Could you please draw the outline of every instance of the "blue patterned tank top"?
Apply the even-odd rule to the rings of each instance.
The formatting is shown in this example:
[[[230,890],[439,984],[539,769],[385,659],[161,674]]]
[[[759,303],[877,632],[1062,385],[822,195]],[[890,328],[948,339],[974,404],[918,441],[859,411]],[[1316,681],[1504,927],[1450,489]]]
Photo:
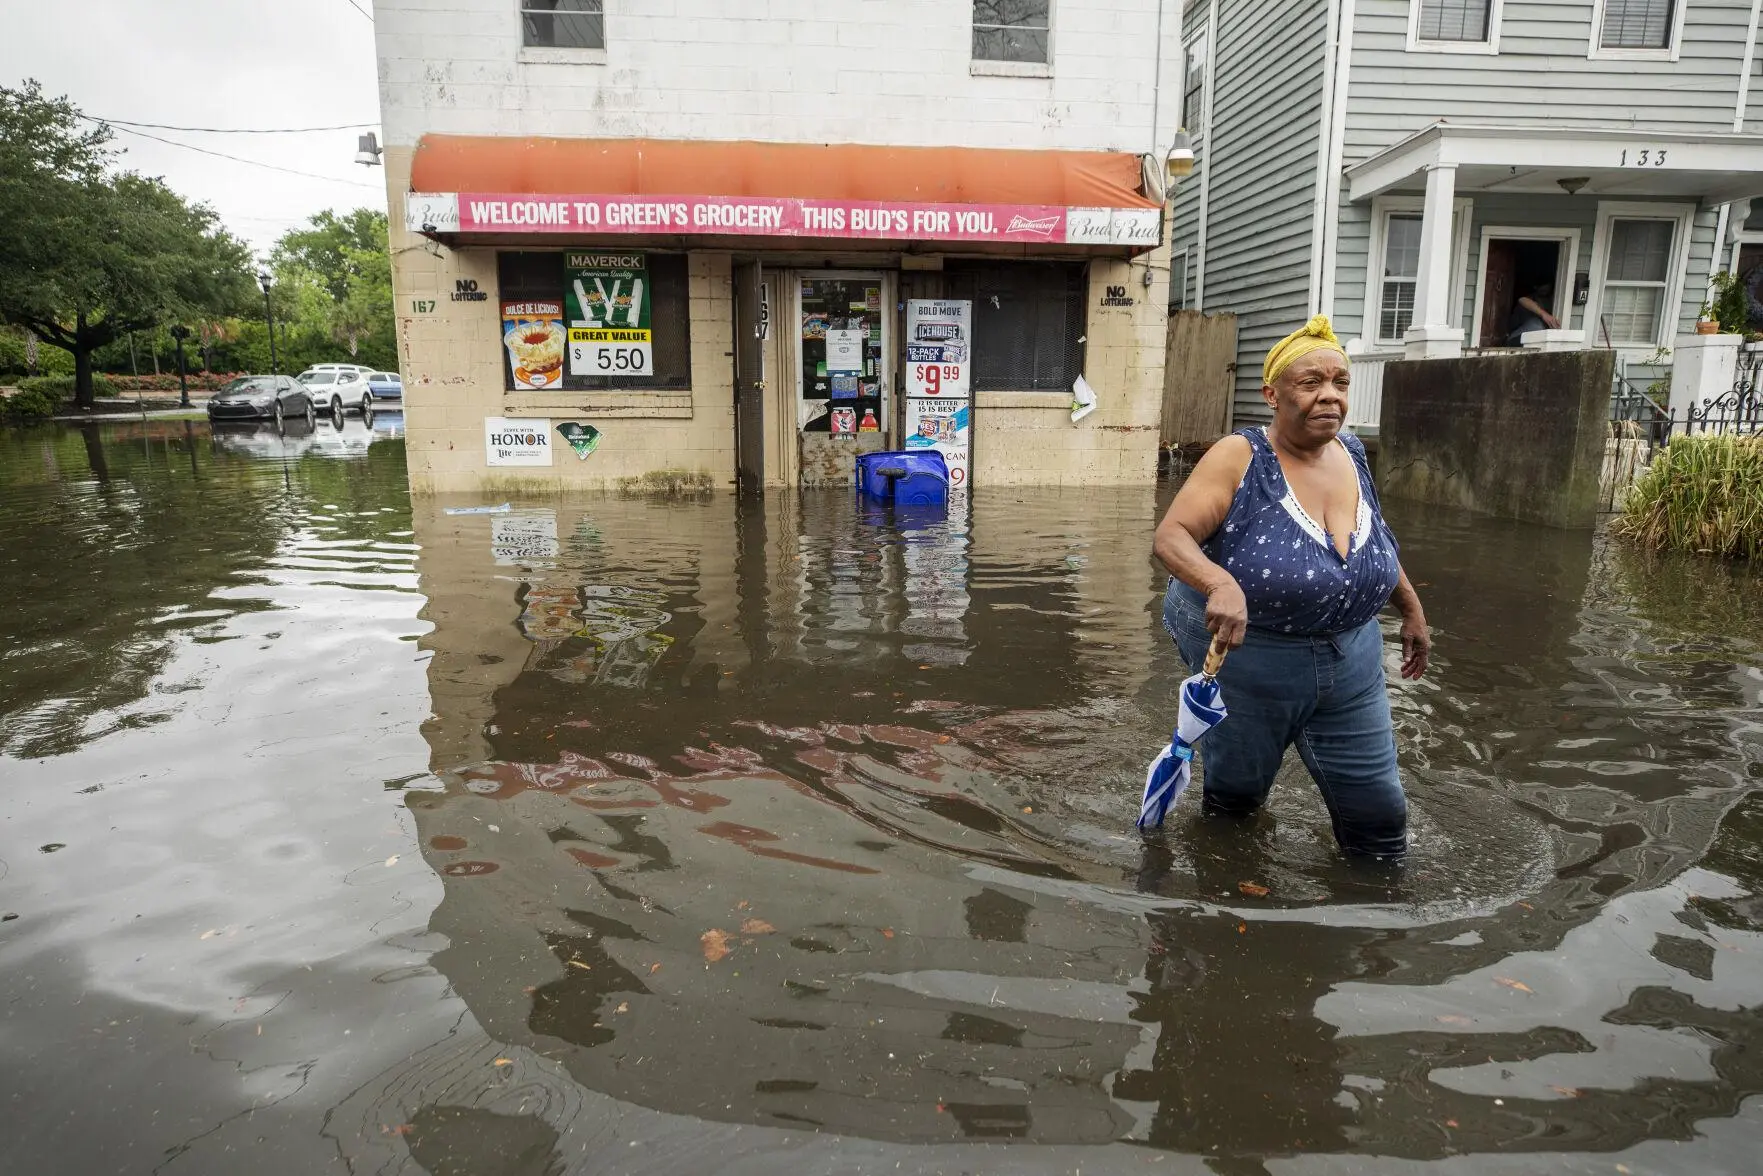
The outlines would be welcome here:
[[[1344,560],[1326,530],[1303,510],[1288,484],[1264,427],[1238,430],[1254,452],[1222,525],[1201,547],[1208,557],[1231,573],[1245,593],[1250,627],[1280,634],[1305,635],[1333,634],[1354,629],[1376,616],[1387,603],[1399,580],[1398,544],[1383,519],[1362,442],[1344,432],[1338,438],[1352,458],[1358,476],[1359,502],[1355,527]]]

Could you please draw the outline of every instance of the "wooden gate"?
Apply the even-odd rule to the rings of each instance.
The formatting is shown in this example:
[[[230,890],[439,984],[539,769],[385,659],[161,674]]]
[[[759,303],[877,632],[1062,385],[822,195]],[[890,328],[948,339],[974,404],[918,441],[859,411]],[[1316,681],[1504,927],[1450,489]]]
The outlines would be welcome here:
[[[1209,444],[1228,432],[1235,381],[1237,348],[1237,322],[1234,313],[1206,314],[1184,309],[1169,316],[1167,329],[1165,379],[1160,440],[1166,448]]]

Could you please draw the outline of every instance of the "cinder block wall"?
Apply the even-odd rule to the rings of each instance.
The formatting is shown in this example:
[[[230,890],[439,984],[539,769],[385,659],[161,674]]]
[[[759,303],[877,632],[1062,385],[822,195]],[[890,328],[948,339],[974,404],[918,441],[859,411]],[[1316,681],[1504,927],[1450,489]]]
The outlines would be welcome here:
[[[693,253],[689,259],[693,388],[681,393],[506,392],[495,250],[441,248],[402,229],[402,192],[407,186],[412,151],[393,148],[385,158],[394,212],[391,228],[400,366],[405,380],[406,441],[412,490],[418,494],[499,490],[514,479],[536,494],[557,488],[608,488],[627,478],[665,471],[707,476],[714,487],[726,487],[735,477],[732,354],[733,307],[730,261],[727,254]],[[551,469],[486,467],[482,420],[491,416],[548,418],[555,424],[574,419],[595,426],[602,434],[597,452],[582,460],[553,433],[554,451]],[[492,296],[484,302],[452,302],[449,297],[458,279],[473,279]],[[419,313],[415,305],[433,300],[435,310]]]
[[[412,146],[423,133],[629,137],[1057,149],[1163,150],[1179,120],[1182,80],[1181,5],[1164,0],[1056,0],[1049,66],[1040,67],[971,61],[971,4],[954,0],[606,0],[605,49],[522,49],[518,12],[513,0],[375,0],[384,141],[390,146]],[[1160,8],[1163,67],[1157,70]],[[1154,145],[1152,102],[1160,108]]]
[[[975,486],[1144,484],[1155,480],[1162,397],[1169,269],[1167,244],[1134,261],[1099,260],[1090,264],[1084,374],[1097,393],[1098,408],[1078,423],[1071,420],[1072,395],[1068,392],[983,392],[976,394],[972,475]],[[1131,307],[1103,306],[1108,287],[1125,287],[1134,302]],[[1149,288],[1142,283],[1147,269],[1153,279]]]

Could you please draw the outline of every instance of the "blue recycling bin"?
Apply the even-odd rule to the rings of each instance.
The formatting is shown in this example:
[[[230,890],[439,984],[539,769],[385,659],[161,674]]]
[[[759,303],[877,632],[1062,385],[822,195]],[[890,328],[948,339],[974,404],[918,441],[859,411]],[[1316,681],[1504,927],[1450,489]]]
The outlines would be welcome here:
[[[943,506],[947,504],[950,480],[947,464],[942,454],[932,449],[909,452],[882,452],[859,455],[856,460],[856,480],[859,494],[871,500],[899,505]]]

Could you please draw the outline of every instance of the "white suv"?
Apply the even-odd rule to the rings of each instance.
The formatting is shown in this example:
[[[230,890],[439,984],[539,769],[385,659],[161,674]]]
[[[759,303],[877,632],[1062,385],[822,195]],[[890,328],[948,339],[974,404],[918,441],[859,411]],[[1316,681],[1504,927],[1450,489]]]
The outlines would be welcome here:
[[[372,395],[368,389],[367,378],[373,369],[365,366],[344,364],[319,364],[305,370],[296,378],[305,387],[318,412],[339,415],[347,410],[358,409],[365,413],[371,412]]]

